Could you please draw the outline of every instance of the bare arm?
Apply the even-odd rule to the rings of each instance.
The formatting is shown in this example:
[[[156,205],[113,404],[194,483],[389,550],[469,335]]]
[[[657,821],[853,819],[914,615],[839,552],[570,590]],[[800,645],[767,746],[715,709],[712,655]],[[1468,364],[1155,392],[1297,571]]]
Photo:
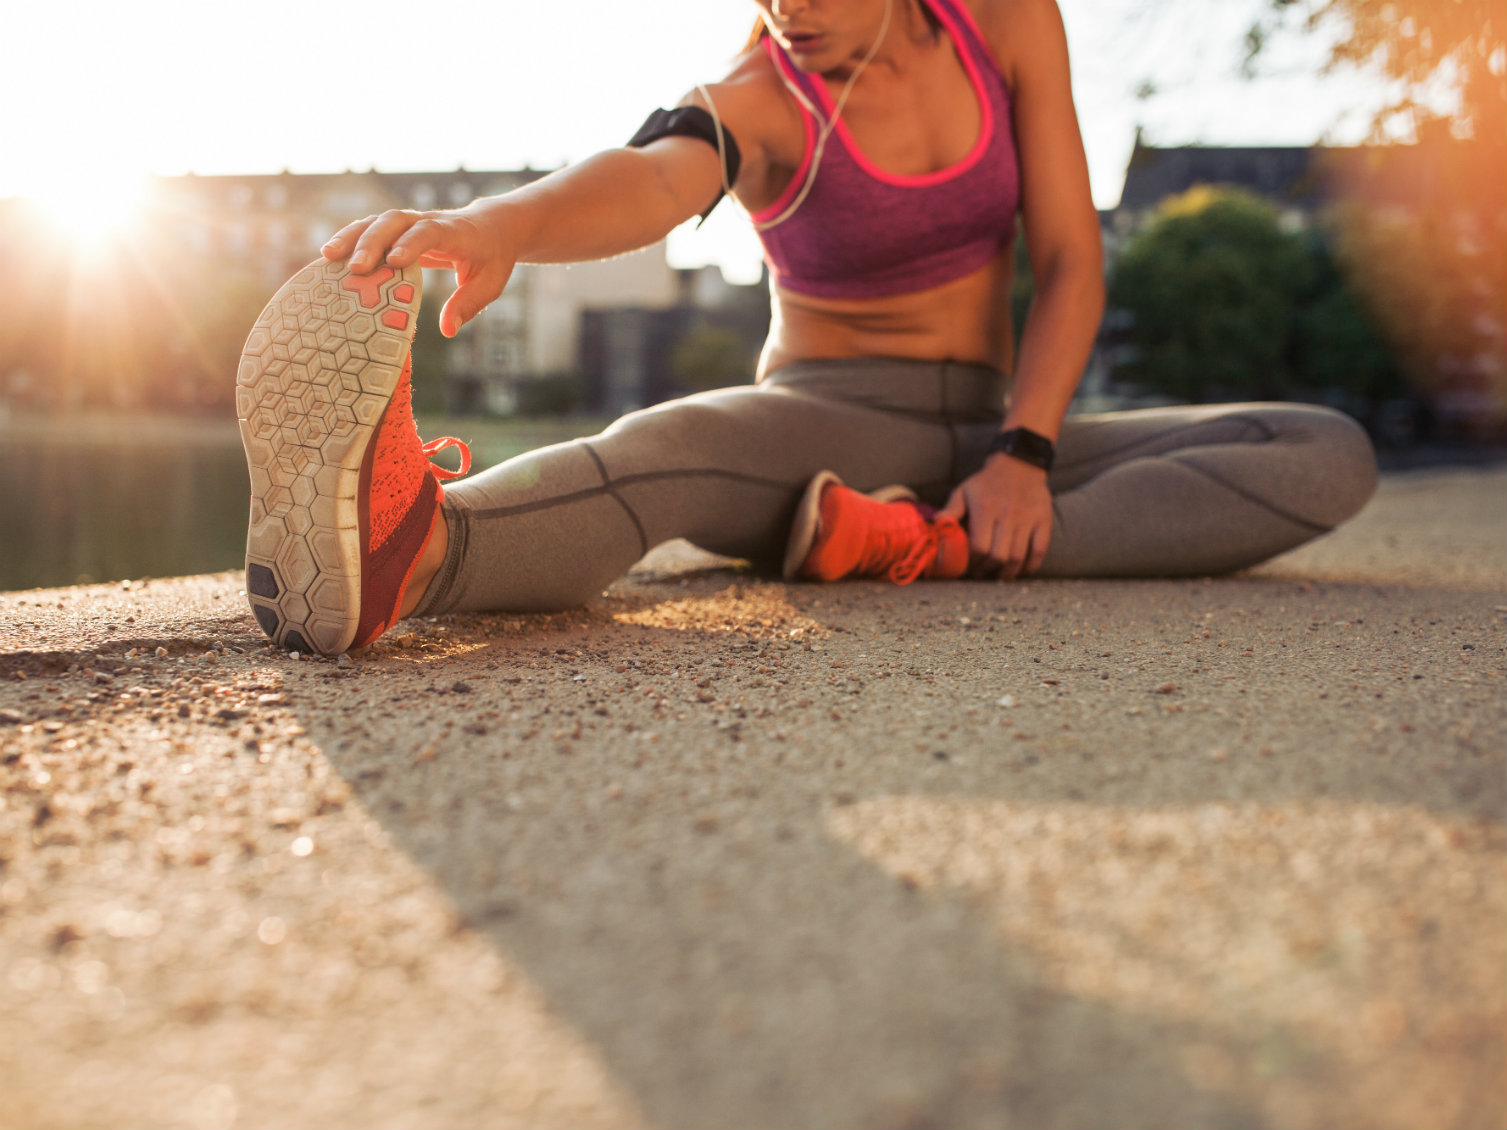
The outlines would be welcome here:
[[[1013,91],[1013,118],[1021,171],[1022,213],[1036,287],[1021,341],[1004,428],[1024,427],[1055,440],[1091,350],[1103,308],[1102,251],[1083,147],[1072,98],[1066,36],[1055,0],[973,0],[980,19]],[[1048,549],[1053,514],[1045,471],[998,452],[956,490],[944,511],[959,519],[967,516],[971,550],[985,571],[1012,577],[1038,569]]]
[[[353,270],[365,274],[383,262],[396,268],[412,264],[456,270],[458,285],[441,314],[441,331],[450,336],[501,294],[517,262],[556,263],[606,258],[648,246],[665,237],[674,227],[701,211],[720,189],[721,175],[717,153],[701,141],[671,136],[643,148],[609,150],[504,195],[480,199],[460,209],[437,211],[394,210],[349,224],[328,241],[321,252],[332,261],[350,257]]]
[[[1012,60],[1015,80],[1014,118],[1022,173],[1022,215],[1036,288],[1022,337],[1005,428],[1024,426],[1055,440],[1090,353],[1104,306],[1102,252],[1097,213],[1092,202],[1085,154],[1072,97],[1066,37],[1054,0],[1018,0],[1011,21],[1016,42],[1031,45]]]

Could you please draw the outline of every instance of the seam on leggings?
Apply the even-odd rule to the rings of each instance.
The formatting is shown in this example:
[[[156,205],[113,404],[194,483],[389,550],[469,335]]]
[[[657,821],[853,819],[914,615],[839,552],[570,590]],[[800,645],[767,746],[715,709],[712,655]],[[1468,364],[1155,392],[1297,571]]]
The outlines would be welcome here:
[[[1265,499],[1241,488],[1197,465],[1185,461],[1169,455],[1168,460],[1197,473],[1244,499],[1265,508],[1268,512],[1312,531],[1317,534],[1331,531],[1335,527],[1318,524],[1275,506]]]
[[[1195,422],[1176,425],[1125,444],[1118,448],[1096,454],[1092,457],[1067,463],[1057,463],[1054,468],[1060,471],[1113,459],[1124,453],[1153,443],[1171,435],[1202,426],[1210,421]],[[1276,432],[1259,419],[1242,414],[1236,414],[1223,418],[1254,425],[1262,436],[1258,441],[1237,441],[1242,442],[1272,442],[1276,437]],[[1172,453],[1163,453],[1167,458]]]
[[[799,490],[799,484],[715,468],[686,468],[673,470],[637,473],[623,476],[602,486],[585,489],[517,505],[471,510],[473,516],[482,520],[533,512],[610,493],[627,509],[627,505],[616,493],[616,489],[623,486],[681,476],[721,478],[784,491]]]
[[[950,366],[946,362],[941,366],[939,385],[941,400],[939,414],[946,428],[949,444],[949,478],[955,482],[961,478],[960,457],[960,439],[957,426],[950,412],[950,383],[949,378]]]
[[[603,480],[605,491],[619,504],[629,517],[635,528],[641,544],[640,556],[647,554],[650,548],[643,524],[634,510],[620,495],[600,456],[588,442],[583,441],[581,445],[591,457]]]

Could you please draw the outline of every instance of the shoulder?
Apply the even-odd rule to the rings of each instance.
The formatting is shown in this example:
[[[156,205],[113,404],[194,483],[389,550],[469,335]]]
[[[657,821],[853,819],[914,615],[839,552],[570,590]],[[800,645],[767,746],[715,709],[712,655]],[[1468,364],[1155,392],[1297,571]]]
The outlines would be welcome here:
[[[1024,69],[1029,70],[1031,63],[1041,59],[1043,52],[1055,54],[1065,48],[1065,31],[1057,0],[956,0],[970,11],[1000,66],[1008,83],[1014,88]]]
[[[800,128],[799,114],[772,60],[762,45],[746,52],[734,61],[728,72],[716,82],[705,84],[705,95],[701,89],[688,92],[680,104],[705,106],[709,94],[716,113],[733,132],[743,147],[751,143],[768,148],[772,139],[787,134],[791,127]]]

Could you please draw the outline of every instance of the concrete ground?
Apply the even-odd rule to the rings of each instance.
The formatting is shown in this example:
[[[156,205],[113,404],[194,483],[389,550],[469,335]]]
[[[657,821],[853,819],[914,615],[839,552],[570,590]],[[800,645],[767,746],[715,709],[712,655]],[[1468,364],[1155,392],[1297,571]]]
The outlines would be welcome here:
[[[1320,542],[1239,577],[1174,581],[785,585],[706,565],[683,547],[663,549],[586,611],[550,616],[468,616],[409,622],[376,646],[337,663],[268,652],[231,574],[0,595],[0,1127],[341,1127],[1482,1127],[1507,1123],[1507,662],[1507,471],[1457,469],[1393,474],[1360,518]]]

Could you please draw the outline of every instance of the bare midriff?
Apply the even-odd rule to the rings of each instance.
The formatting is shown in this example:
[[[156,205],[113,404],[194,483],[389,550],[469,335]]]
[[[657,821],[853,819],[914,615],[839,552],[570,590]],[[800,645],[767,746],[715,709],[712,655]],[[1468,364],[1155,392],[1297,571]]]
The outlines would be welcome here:
[[[970,275],[928,290],[879,298],[851,299],[819,298],[774,286],[770,332],[760,358],[758,377],[799,361],[886,357],[919,360],[974,362],[992,365],[1007,373],[1011,372],[1013,351],[1010,297],[1013,258],[1009,247],[996,260]]]

